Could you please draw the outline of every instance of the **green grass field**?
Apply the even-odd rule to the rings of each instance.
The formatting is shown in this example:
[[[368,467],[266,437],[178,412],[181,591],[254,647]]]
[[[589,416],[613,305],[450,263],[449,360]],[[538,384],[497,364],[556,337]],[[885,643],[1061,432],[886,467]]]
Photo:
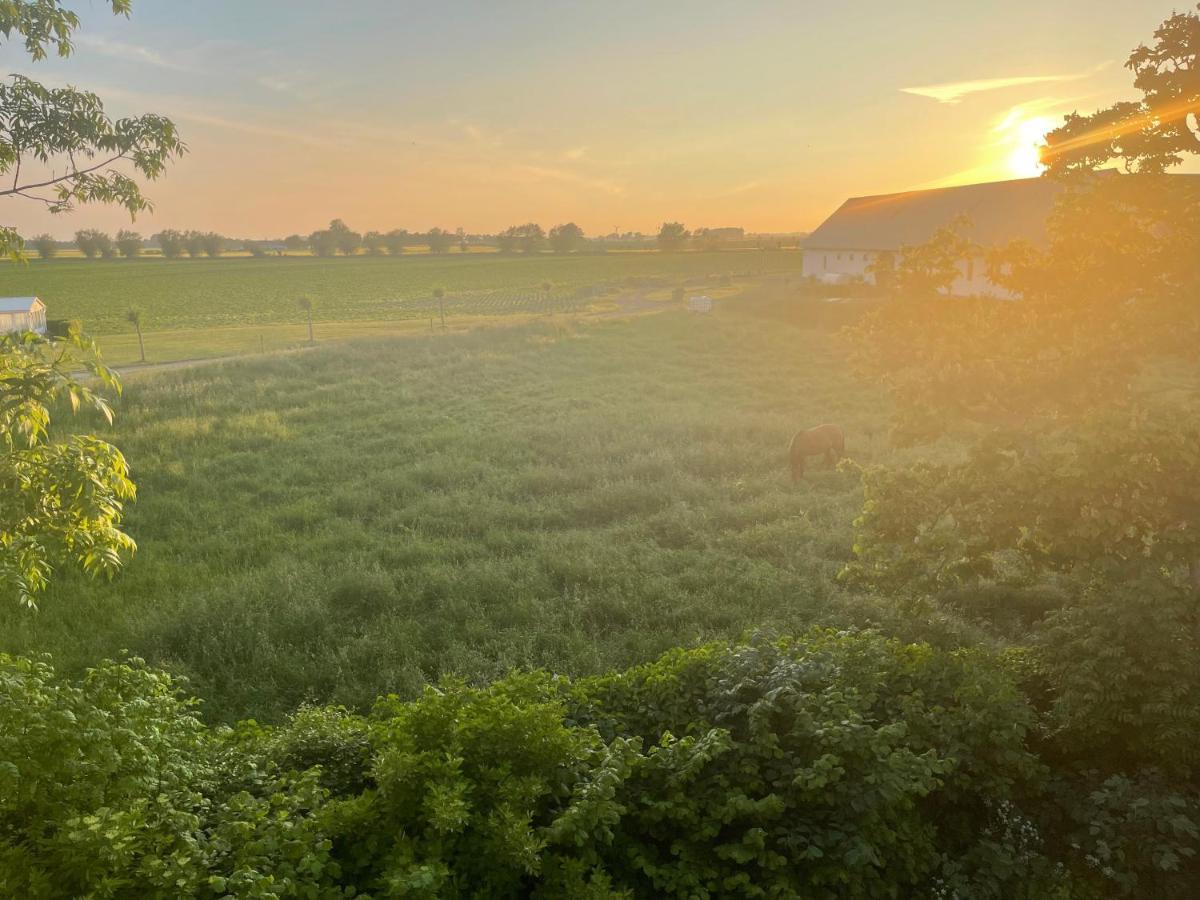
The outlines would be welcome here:
[[[430,294],[435,286],[445,287],[447,315],[491,315],[577,311],[627,286],[716,283],[725,278],[800,273],[801,254],[794,252],[731,251],[672,253],[643,252],[561,256],[545,254],[530,257],[487,254],[319,259],[310,257],[269,258],[93,260],[80,259],[32,260],[27,264],[0,264],[0,296],[39,295],[47,304],[50,319],[81,319],[88,333],[101,336],[130,332],[124,315],[132,307],[141,311],[146,331],[300,323],[304,318],[295,301],[304,294],[314,299],[314,319],[326,321],[400,320],[427,318],[435,305]]]
[[[785,466],[786,444],[795,427],[833,420],[846,427],[850,455],[864,461],[883,453],[884,398],[847,375],[828,332],[746,314],[733,302],[707,317],[672,313],[626,320],[557,320],[505,328],[348,343],[294,354],[129,377],[113,439],[130,458],[140,495],[127,520],[141,551],[112,584],[62,572],[36,614],[0,607],[0,650],[52,653],[60,665],[79,668],[125,648],[189,677],[213,716],[276,718],[308,699],[364,704],[379,693],[413,694],[427,680],[451,672],[482,681],[514,667],[543,666],[568,674],[599,672],[653,657],[668,648],[765,627],[794,632],[809,623],[861,621],[862,611],[840,595],[834,576],[851,552],[851,521],[862,503],[858,478],[816,465],[805,482],[793,488]]]

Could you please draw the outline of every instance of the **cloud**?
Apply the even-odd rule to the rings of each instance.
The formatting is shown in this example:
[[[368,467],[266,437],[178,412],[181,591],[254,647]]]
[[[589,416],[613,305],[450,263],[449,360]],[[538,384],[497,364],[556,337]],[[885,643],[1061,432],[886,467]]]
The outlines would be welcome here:
[[[219,116],[197,111],[173,111],[172,117],[181,121],[230,130],[249,135],[266,137],[286,142],[319,148],[345,150],[353,146],[350,142],[305,131],[287,129]]]
[[[624,195],[627,191],[623,186],[614,182],[553,168],[527,165],[516,166],[516,171],[543,181],[553,181],[577,186],[616,196]]]
[[[576,161],[581,159],[587,154],[587,148],[583,146],[571,148],[563,152],[563,159],[570,161]]]
[[[1005,77],[954,82],[932,85],[900,88],[902,92],[933,99],[941,103],[954,104],[960,102],[963,98],[972,94],[1029,85],[1078,81],[1094,75],[1108,65],[1105,63],[1081,72],[1056,75],[1038,75]]]
[[[263,75],[256,78],[256,82],[261,86],[269,90],[280,93],[291,93],[293,90],[293,84],[289,81],[275,76],[267,75]]]
[[[156,51],[143,46],[110,40],[104,36],[80,34],[74,39],[77,45],[93,50],[101,55],[127,62],[139,63],[169,70],[181,72],[193,71],[187,66],[166,58]]]
[[[767,182],[760,180],[753,180],[738,184],[721,191],[708,195],[708,199],[719,199],[735,197],[755,191],[767,185]]]

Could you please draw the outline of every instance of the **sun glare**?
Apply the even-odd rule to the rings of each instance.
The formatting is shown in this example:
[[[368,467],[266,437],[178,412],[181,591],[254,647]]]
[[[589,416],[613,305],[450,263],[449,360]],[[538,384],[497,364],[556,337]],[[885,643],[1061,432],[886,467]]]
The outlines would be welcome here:
[[[1045,116],[1037,116],[1014,123],[1009,130],[1012,149],[1008,158],[1008,168],[1014,176],[1022,178],[1039,176],[1044,168],[1040,161],[1038,149],[1043,142],[1046,134],[1056,126],[1056,121]]]

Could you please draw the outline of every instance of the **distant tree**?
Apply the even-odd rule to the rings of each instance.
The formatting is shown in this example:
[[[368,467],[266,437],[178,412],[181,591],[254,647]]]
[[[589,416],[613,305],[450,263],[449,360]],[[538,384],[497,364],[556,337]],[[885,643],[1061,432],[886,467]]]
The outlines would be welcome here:
[[[709,251],[719,249],[720,241],[718,237],[711,228],[698,228],[692,234],[692,242],[701,249]]]
[[[330,224],[328,231],[332,238],[335,249],[344,255],[354,255],[362,244],[362,235],[354,231],[340,219],[335,219]]]
[[[455,236],[458,243],[459,250],[464,253],[468,251],[468,242],[463,227],[456,228]]]
[[[426,236],[426,241],[428,245],[430,253],[437,254],[445,253],[449,248],[451,241],[451,235],[440,228],[435,227],[430,230]]]
[[[137,257],[141,253],[143,246],[142,236],[138,233],[131,230],[123,230],[118,231],[116,239],[116,245],[121,255],[127,258],[132,258]]]
[[[163,257],[169,259],[176,259],[183,255],[185,247],[185,235],[175,230],[164,230],[156,236]]]
[[[211,258],[217,258],[222,254],[224,247],[225,239],[220,235],[214,232],[202,234],[201,239],[203,252]]]
[[[297,299],[297,306],[306,314],[310,344],[315,343],[312,314],[313,308],[313,300],[305,295]]]
[[[135,329],[139,342],[140,362],[144,363],[146,361],[142,331],[141,324],[141,316],[140,311],[132,308],[126,312],[126,321],[130,323]]]
[[[309,245],[315,255],[326,258],[331,257],[340,252],[344,255],[354,255],[362,244],[362,235],[354,231],[341,219],[334,219],[327,229],[313,232],[309,237]]]
[[[99,255],[99,249],[95,241],[95,231],[88,229],[84,229],[76,232],[74,238],[74,242],[77,249],[87,258],[92,259]]]
[[[568,254],[575,251],[582,243],[584,239],[584,232],[574,221],[553,227],[549,233],[549,240],[552,250],[558,254]]]
[[[47,259],[55,257],[58,252],[58,248],[57,243],[51,235],[43,233],[33,237],[31,242],[38,254],[40,258]]]
[[[292,234],[283,239],[283,244],[288,251],[297,251],[305,249],[308,245],[307,239],[299,234]]]
[[[89,259],[99,257],[110,258],[115,255],[115,246],[107,233],[92,229],[86,229],[76,232],[75,243],[78,249]]]
[[[533,253],[540,250],[545,240],[546,235],[541,226],[535,223],[528,223],[518,226],[512,226],[496,237],[501,252],[512,252],[516,249],[520,249],[524,253]]]
[[[434,288],[432,293],[434,298],[438,304],[441,321],[441,326],[444,330],[446,326],[445,320],[444,305],[445,289],[439,286]]]
[[[331,231],[327,229],[312,232],[309,236],[308,244],[315,256],[326,258],[334,256],[337,251],[337,236]]]
[[[197,258],[203,255],[205,246],[204,235],[197,231],[189,231],[184,234],[183,245],[185,250],[191,258]]]
[[[369,231],[363,237],[363,245],[369,255],[374,256],[382,255],[385,249],[385,240],[384,235],[377,231]]]
[[[676,222],[664,222],[657,236],[658,246],[663,250],[678,250],[687,242],[690,234],[683,224]]]
[[[528,223],[520,228],[519,245],[523,253],[530,254],[540,251],[545,240],[545,233],[541,226],[535,223]]]
[[[266,251],[260,242],[251,240],[242,241],[242,249],[250,254],[252,257],[259,258],[266,256]]]
[[[395,256],[399,256],[404,253],[404,249],[410,238],[410,234],[405,230],[401,229],[397,229],[389,232],[383,236],[383,242],[389,255]]]

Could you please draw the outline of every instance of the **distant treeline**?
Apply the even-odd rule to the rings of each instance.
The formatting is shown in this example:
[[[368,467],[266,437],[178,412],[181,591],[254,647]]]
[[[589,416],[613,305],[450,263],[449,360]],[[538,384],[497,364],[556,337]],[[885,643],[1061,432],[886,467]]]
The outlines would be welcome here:
[[[452,232],[435,227],[424,233],[405,230],[357,232],[340,219],[335,219],[327,227],[307,235],[293,234],[279,240],[256,240],[232,238],[213,232],[165,230],[146,238],[132,230],[120,230],[114,237],[103,231],[89,229],[77,231],[73,241],[60,241],[47,234],[36,235],[25,242],[42,258],[52,258],[65,249],[76,248],[87,258],[137,257],[147,250],[157,250],[165,259],[218,257],[227,252],[245,252],[257,257],[309,251],[317,257],[402,255],[410,247],[423,247],[433,254],[445,254],[455,249],[466,253],[474,247],[492,248],[503,253],[554,253],[603,252],[611,248],[658,248],[664,250],[702,249],[709,250],[741,248],[780,249],[785,245],[782,236],[747,236],[742,228],[701,228],[691,232],[679,222],[664,222],[656,235],[628,232],[589,237],[574,221],[554,226],[547,232],[537,223],[514,225],[496,234],[467,234],[460,228]]]

